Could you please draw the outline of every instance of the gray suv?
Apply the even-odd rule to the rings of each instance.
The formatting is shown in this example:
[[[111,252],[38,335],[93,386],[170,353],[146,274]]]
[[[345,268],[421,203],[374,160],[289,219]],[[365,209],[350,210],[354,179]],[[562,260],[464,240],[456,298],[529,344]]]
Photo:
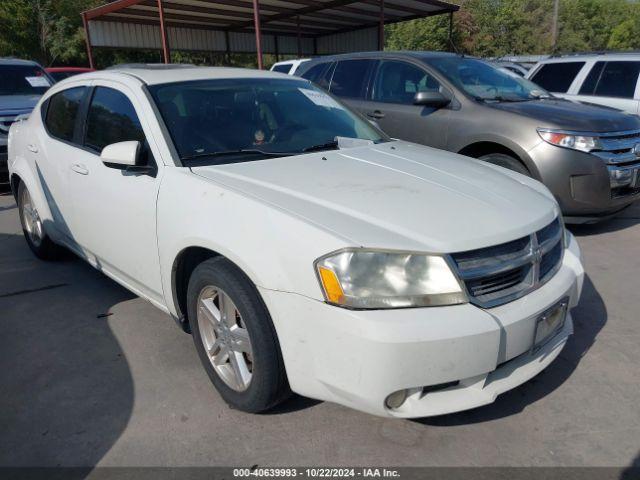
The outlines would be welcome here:
[[[612,215],[640,198],[640,118],[617,110],[560,99],[529,81],[477,59],[449,53],[419,52],[370,52],[317,58],[302,65],[297,74],[318,84],[382,127],[390,136],[466,155],[520,172],[542,181],[557,198],[568,222],[590,222]]]
[[[6,188],[8,184],[7,149],[9,128],[18,116],[30,113],[42,95],[54,82],[48,75],[41,66],[34,62],[30,61],[6,58],[0,58],[0,189]]]

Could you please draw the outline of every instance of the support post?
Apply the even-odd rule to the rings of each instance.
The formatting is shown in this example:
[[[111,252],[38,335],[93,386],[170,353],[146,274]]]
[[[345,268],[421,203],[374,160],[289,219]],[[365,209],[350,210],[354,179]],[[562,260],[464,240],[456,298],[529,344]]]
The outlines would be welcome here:
[[[230,35],[228,30],[225,30],[225,45],[226,49],[225,54],[227,65],[230,66],[231,64],[231,54],[230,39]]]
[[[279,48],[278,35],[276,34],[274,34],[274,41],[275,59],[277,63],[279,60]]]
[[[452,10],[449,14],[449,36],[448,38],[450,46],[452,51],[458,54],[459,52],[454,42],[453,35],[453,12]]]
[[[299,14],[296,18],[297,22],[297,56],[299,60],[302,56],[301,36],[300,23],[300,18]]]
[[[554,0],[554,4],[552,20],[552,41],[553,51],[555,54],[556,50],[558,37],[558,28],[559,6],[559,0]]]
[[[257,59],[258,63],[258,67],[261,71],[263,68],[263,58],[262,51],[261,38],[260,23],[259,0],[253,0],[254,20],[254,24],[256,45]]]
[[[170,63],[170,53],[167,34],[165,23],[164,15],[164,11],[163,7],[162,0],[157,0],[159,14],[161,35],[163,56],[164,62],[166,64]]]
[[[385,35],[384,30],[385,21],[384,6],[384,0],[380,0],[379,24],[378,31],[379,29],[378,48],[379,52],[384,50]]]
[[[93,55],[90,35],[88,22],[85,12],[82,15],[83,24],[85,32],[85,36],[86,48],[90,69],[94,69],[95,68],[93,59]]]

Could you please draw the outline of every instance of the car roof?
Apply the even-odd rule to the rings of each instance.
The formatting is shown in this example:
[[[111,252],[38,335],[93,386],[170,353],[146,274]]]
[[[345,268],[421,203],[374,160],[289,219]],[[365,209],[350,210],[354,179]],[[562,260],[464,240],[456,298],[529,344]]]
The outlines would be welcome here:
[[[126,65],[113,67],[108,70],[88,73],[74,78],[90,80],[94,78],[120,76],[134,77],[143,83],[151,85],[189,81],[213,79],[267,78],[292,79],[289,75],[270,71],[241,68],[221,67],[202,67],[186,65],[142,64],[138,65]]]
[[[594,52],[588,53],[567,54],[549,57],[549,58],[542,60],[538,63],[563,63],[580,61],[599,60],[618,60],[637,61],[640,57],[640,52]]]
[[[312,63],[334,60],[360,58],[372,58],[370,57],[381,58],[389,57],[396,58],[401,57],[425,60],[432,58],[452,57],[463,56],[459,54],[451,52],[427,51],[370,51],[368,52],[361,52],[341,54],[318,57],[312,59]]]
[[[0,58],[0,65],[17,65],[36,66],[40,66],[37,62],[29,60],[18,59],[14,58]]]

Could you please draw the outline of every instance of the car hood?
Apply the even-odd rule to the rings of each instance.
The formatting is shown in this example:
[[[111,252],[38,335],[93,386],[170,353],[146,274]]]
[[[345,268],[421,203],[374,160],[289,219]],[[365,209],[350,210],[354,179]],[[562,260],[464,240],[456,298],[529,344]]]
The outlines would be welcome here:
[[[554,127],[572,131],[597,132],[610,132],[634,130],[640,129],[640,118],[634,115],[626,114],[616,109],[575,101],[558,98],[552,98],[518,102],[500,102],[488,106],[495,109],[529,117],[538,121],[540,127]]]
[[[41,97],[40,95],[2,95],[0,98],[0,116],[7,116],[23,114],[31,112],[38,102]]]
[[[445,253],[469,250],[505,242],[527,235],[551,222],[557,213],[557,203],[542,184],[519,175],[455,154],[404,142],[390,142],[371,146],[250,162],[192,168],[192,172],[249,196],[259,199],[340,236],[351,245],[375,248],[387,248]]]

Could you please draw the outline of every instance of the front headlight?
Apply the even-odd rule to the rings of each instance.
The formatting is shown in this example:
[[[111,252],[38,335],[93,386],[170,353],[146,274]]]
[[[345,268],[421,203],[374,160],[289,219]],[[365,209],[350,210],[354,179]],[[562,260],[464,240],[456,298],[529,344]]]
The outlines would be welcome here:
[[[547,129],[538,129],[538,133],[543,140],[553,145],[576,150],[586,152],[601,149],[600,141],[598,137],[580,135],[579,133],[575,133],[551,130]]]
[[[339,306],[356,309],[382,309],[450,305],[465,303],[467,299],[458,280],[452,271],[444,257],[417,253],[360,249],[346,249],[320,258],[315,263],[316,271],[327,302]]]

